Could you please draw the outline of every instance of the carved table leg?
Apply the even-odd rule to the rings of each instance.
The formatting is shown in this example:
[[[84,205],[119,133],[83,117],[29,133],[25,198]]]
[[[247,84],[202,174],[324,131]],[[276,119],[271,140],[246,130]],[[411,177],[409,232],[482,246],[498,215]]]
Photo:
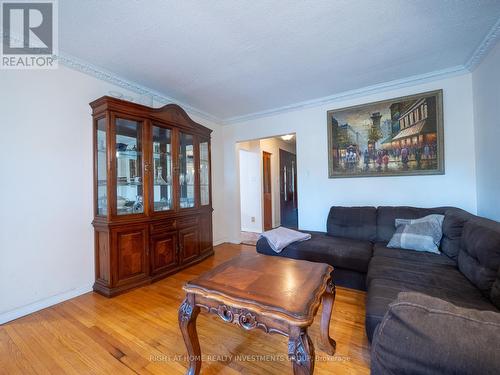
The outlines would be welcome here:
[[[322,313],[320,327],[320,340],[319,345],[320,349],[329,355],[334,355],[336,348],[336,342],[329,335],[329,329],[333,306],[336,292],[335,285],[331,279],[328,284],[327,289],[322,297],[322,306],[323,304]]]
[[[188,353],[189,369],[188,367],[187,375],[197,375],[200,373],[201,365],[201,351],[198,337],[196,329],[196,320],[201,308],[194,305],[194,296],[188,294],[186,298],[181,305],[178,312],[178,316],[179,324]]]
[[[312,342],[307,333],[307,329],[303,329],[294,327],[290,333],[288,347],[288,355],[292,363],[294,375],[312,375],[314,370],[315,356],[314,347]]]

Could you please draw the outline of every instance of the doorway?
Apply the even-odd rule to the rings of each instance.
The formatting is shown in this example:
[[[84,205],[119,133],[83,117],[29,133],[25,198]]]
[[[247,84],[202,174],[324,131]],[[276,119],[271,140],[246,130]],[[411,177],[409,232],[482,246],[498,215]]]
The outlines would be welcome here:
[[[298,229],[298,218],[297,195],[297,178],[296,155],[290,152],[280,149],[279,154],[280,165],[279,169],[280,177],[280,208],[281,226],[287,227],[293,229]]]
[[[298,228],[297,183],[297,170],[296,143],[295,134],[288,135],[241,142],[236,143],[236,150],[239,157],[239,182],[241,225],[241,238],[244,243],[255,243],[261,232],[282,226],[293,228]]]

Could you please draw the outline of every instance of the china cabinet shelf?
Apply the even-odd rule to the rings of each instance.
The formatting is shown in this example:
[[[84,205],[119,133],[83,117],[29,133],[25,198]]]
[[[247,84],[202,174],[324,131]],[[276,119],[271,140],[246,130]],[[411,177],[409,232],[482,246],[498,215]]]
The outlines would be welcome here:
[[[94,207],[95,257],[96,261],[94,291],[110,297],[170,275],[213,254],[212,237],[212,213],[210,168],[210,138],[211,130],[193,121],[180,106],[172,104],[156,109],[110,97],[103,97],[91,103],[93,113],[94,149]]]

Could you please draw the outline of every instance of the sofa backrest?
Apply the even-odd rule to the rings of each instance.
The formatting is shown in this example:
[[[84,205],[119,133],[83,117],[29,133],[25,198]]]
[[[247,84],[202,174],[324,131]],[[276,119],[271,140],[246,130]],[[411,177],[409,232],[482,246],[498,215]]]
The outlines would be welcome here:
[[[432,214],[440,214],[444,215],[445,213],[450,207],[427,208],[422,208],[403,206],[380,206],[377,210],[377,241],[384,242],[389,242],[395,232],[395,218],[410,219],[417,219]]]
[[[461,209],[455,208],[451,208],[445,211],[445,218],[443,224],[443,236],[440,247],[441,251],[454,260],[457,261],[461,243],[461,239],[464,226],[467,221],[473,219],[475,216]]]
[[[443,236],[440,249],[449,257],[457,261],[458,269],[500,310],[500,223],[495,221],[473,215],[461,209],[450,207],[422,208],[404,206],[356,207],[347,207],[333,206],[330,210],[327,222],[327,233],[332,236],[343,237],[360,240],[388,242],[395,232],[395,218],[416,219],[432,214],[445,214],[443,225]]]
[[[458,257],[458,268],[473,284],[500,309],[500,223],[487,219],[476,216],[469,220],[465,223],[461,239],[460,249]]]
[[[375,242],[377,233],[377,209],[374,207],[349,207],[333,206],[330,210],[327,221],[327,234],[333,236],[355,239]]]

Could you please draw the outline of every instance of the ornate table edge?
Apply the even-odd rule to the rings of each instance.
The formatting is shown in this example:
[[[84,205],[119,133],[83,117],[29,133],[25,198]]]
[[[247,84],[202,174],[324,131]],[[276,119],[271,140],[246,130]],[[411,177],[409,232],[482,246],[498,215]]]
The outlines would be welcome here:
[[[329,266],[329,271],[324,274],[321,284],[316,290],[313,298],[311,298],[311,302],[308,307],[307,315],[302,315],[298,316],[281,308],[269,306],[250,300],[241,299],[237,299],[221,292],[188,283],[183,286],[183,290],[187,293],[202,297],[205,300],[218,301],[220,305],[225,305],[232,308],[243,310],[247,310],[266,317],[287,321],[290,325],[302,327],[307,327],[312,324],[322,301],[322,296],[326,293],[336,289],[333,280],[333,267]],[[197,303],[195,304],[208,312],[212,312],[206,305]]]
[[[225,323],[232,323],[246,330],[260,329],[267,333],[275,333],[288,337],[288,334],[286,330],[274,327],[269,322],[270,318],[262,316],[260,314],[249,309],[229,305],[221,301],[211,299],[212,304],[200,302],[195,302],[194,305],[190,303],[188,295],[183,301],[179,309],[179,315],[181,320],[190,320],[194,307],[198,307],[204,310],[208,313],[214,314],[220,317]]]

